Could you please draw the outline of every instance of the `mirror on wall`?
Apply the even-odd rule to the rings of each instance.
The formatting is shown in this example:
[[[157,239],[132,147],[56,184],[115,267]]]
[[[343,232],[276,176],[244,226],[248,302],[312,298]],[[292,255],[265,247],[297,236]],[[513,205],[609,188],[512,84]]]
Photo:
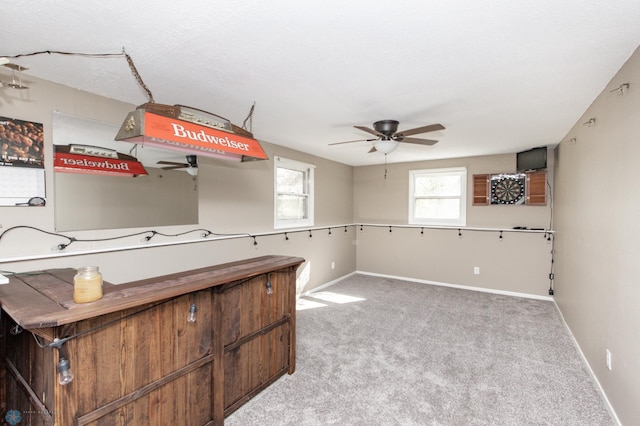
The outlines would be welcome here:
[[[115,175],[106,175],[95,173],[71,173],[55,171],[54,176],[55,226],[57,231],[68,231],[198,224],[198,176],[187,172],[188,168],[163,169],[159,161],[181,163],[187,162],[182,153],[137,146],[130,143],[113,141],[120,125],[92,120],[54,112],[52,131],[54,150],[69,152],[70,147],[89,147],[105,158],[112,156],[124,158],[132,158],[142,164],[147,174]]]

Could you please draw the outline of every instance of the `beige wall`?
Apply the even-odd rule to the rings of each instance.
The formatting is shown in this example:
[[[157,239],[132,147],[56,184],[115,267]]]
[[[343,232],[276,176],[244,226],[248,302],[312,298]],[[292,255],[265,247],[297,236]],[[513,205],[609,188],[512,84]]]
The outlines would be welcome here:
[[[464,231],[461,239],[456,230],[427,229],[423,236],[418,229],[393,228],[391,234],[387,228],[366,227],[358,234],[357,269],[363,271],[402,277],[540,296],[548,296],[551,255],[551,246],[542,234],[505,232],[500,242],[498,232]],[[466,166],[468,176],[467,227],[511,229],[515,226],[549,229],[551,206],[498,205],[472,206],[472,174],[515,172],[516,154],[500,155],[387,165],[387,179],[383,178],[385,166],[356,167],[354,173],[354,210],[356,223],[408,224],[409,170]],[[476,266],[480,268],[480,275],[473,274]],[[549,182],[554,180],[549,171]]]
[[[305,233],[291,233],[287,242],[282,235],[258,237],[256,247],[251,238],[205,242],[84,255],[78,254],[87,249],[129,248],[141,245],[141,236],[101,243],[73,243],[56,258],[7,262],[16,256],[32,256],[51,255],[52,247],[68,240],[27,229],[19,229],[5,234],[0,241],[0,270],[19,272],[51,268],[74,267],[91,264],[99,266],[106,280],[118,283],[214,264],[268,254],[283,254],[303,257],[307,260],[298,272],[305,291],[355,271],[355,230],[350,226],[348,232],[333,230],[330,237],[326,229],[314,231],[312,239]],[[114,237],[152,229],[168,234],[175,234],[203,227],[219,234],[240,233],[258,234],[273,231],[273,160],[241,164],[199,157],[199,225],[68,232],[63,234],[85,239]],[[54,208],[55,198],[52,167],[52,114],[54,110],[76,116],[120,125],[125,116],[134,106],[32,78],[28,91],[0,90],[1,115],[43,123],[45,134],[47,207],[0,207],[0,233],[14,226],[30,225],[54,233]],[[262,144],[271,159],[276,155],[316,164],[315,191],[316,197],[315,224],[319,228],[353,223],[353,205],[352,167],[267,143]],[[200,231],[180,238],[154,237],[149,243],[169,243],[199,237]]]
[[[530,228],[549,228],[550,206],[505,206],[501,205],[479,206],[472,206],[472,174],[514,173],[516,168],[516,155],[512,154],[471,157],[451,159],[372,166],[356,167],[354,173],[354,213],[356,222],[377,223],[408,224],[409,170],[437,168],[466,167],[468,176],[467,219],[467,227],[511,228],[515,226],[526,226]],[[548,153],[548,182],[553,185],[553,150]],[[384,178],[385,167],[388,177]]]
[[[556,302],[622,423],[627,425],[638,424],[640,417],[640,287],[640,192],[637,187],[640,156],[640,52],[638,49],[569,132],[557,149],[556,174]],[[624,83],[630,83],[629,90],[621,96],[611,92]],[[605,355],[607,348],[612,352],[612,371],[605,367]],[[592,118],[596,119],[596,126],[590,127],[582,124]]]

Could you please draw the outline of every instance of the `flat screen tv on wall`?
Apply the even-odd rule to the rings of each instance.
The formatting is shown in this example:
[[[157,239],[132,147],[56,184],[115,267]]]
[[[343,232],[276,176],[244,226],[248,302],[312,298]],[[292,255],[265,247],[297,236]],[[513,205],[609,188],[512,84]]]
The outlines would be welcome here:
[[[517,172],[521,172],[538,170],[542,170],[547,168],[547,146],[530,149],[530,150],[519,152],[517,154],[517,163],[516,168]]]

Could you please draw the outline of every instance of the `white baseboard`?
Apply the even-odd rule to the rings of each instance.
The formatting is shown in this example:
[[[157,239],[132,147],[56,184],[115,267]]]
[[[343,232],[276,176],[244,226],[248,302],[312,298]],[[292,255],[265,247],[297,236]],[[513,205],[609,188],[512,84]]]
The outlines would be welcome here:
[[[313,293],[324,289],[336,283],[356,274],[358,273],[356,272],[355,271],[340,277],[336,279],[326,283],[307,291],[301,293],[297,295],[297,297],[306,296]]]
[[[580,346],[567,323],[562,312],[556,302],[554,300],[554,304],[562,320],[564,325],[568,331],[574,344],[580,355],[590,374],[592,378],[595,382],[598,390],[608,410],[612,417],[615,421],[617,425],[621,426],[622,424],[608,398],[605,392]]]
[[[514,292],[494,289],[461,285],[413,278],[398,276],[374,273],[363,271],[356,271],[357,274],[367,275],[400,280],[420,283],[424,284],[441,286],[467,290],[511,296],[525,298],[549,301],[553,301],[553,297],[549,296],[544,296],[525,293]]]

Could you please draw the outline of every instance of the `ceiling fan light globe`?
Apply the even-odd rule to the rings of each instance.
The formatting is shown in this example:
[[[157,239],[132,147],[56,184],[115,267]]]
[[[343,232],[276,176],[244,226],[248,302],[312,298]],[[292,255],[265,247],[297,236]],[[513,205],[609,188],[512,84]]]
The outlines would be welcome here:
[[[192,176],[197,176],[198,172],[198,168],[197,167],[193,167],[189,166],[191,167],[186,168],[187,173],[191,175]]]
[[[381,141],[376,141],[374,144],[375,149],[379,152],[384,154],[388,154],[392,152],[397,148],[398,144],[398,142],[391,140],[379,140]]]

